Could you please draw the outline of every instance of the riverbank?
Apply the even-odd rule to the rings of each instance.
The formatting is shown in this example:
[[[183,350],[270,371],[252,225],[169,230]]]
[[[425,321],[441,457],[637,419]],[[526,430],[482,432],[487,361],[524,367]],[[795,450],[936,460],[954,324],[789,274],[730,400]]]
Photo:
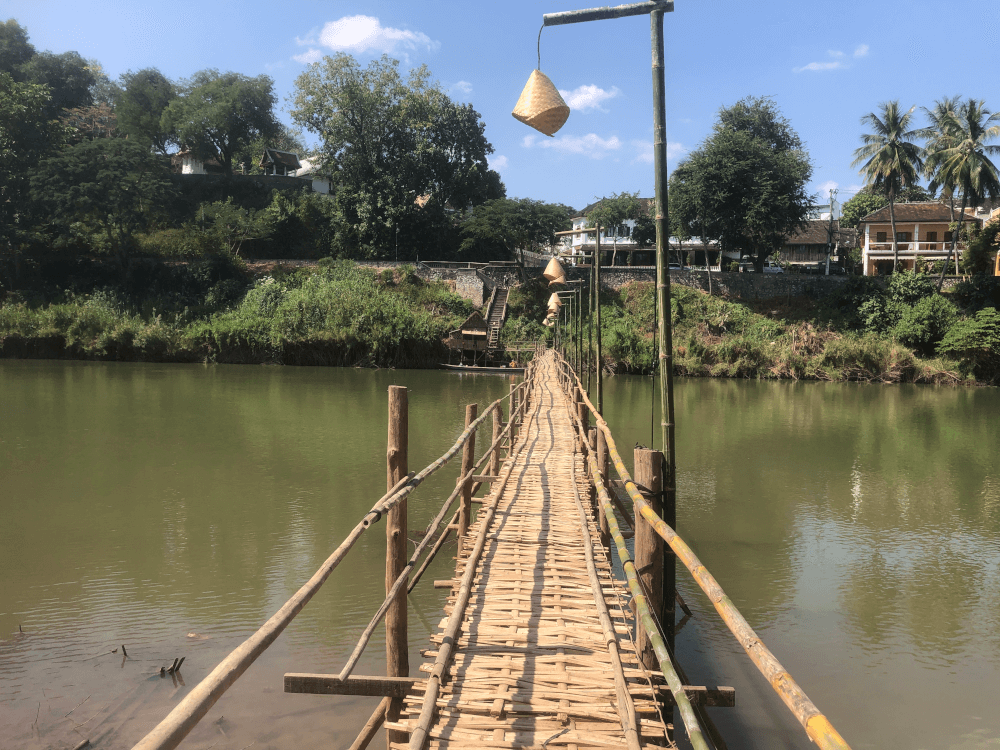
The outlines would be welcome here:
[[[199,362],[413,368],[432,368],[448,357],[441,340],[474,309],[443,282],[422,280],[405,267],[376,273],[347,262],[323,262],[318,268],[269,267],[254,273],[238,262],[217,258],[187,265],[138,264],[122,284],[106,269],[92,265],[8,294],[0,307],[0,357],[120,361]],[[1000,335],[988,294],[968,301],[969,291],[958,290],[957,303],[934,293],[930,279],[902,275],[887,287],[857,278],[822,300],[799,297],[751,302],[729,300],[677,285],[671,290],[675,373],[686,376],[900,383],[996,383],[1000,378]],[[602,293],[602,332],[605,369],[610,372],[649,373],[655,364],[652,284],[635,282]],[[549,339],[552,331],[541,326],[549,290],[535,280],[512,290],[502,341]]]

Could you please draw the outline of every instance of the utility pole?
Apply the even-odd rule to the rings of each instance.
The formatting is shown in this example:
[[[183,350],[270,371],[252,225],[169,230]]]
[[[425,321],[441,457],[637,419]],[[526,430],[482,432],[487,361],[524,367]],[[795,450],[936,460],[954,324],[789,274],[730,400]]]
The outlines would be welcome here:
[[[834,189],[829,190],[830,200],[830,214],[828,234],[828,248],[826,262],[826,275],[829,276],[832,251],[833,239],[834,204],[834,199],[838,191]]]

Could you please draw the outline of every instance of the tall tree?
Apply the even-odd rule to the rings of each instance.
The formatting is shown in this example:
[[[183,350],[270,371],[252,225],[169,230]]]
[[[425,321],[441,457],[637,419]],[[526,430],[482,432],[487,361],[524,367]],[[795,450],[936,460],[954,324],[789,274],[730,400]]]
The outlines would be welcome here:
[[[177,87],[156,68],[146,68],[134,72],[130,70],[120,76],[121,91],[116,102],[116,112],[120,130],[131,139],[148,146],[164,154],[171,142],[171,133],[160,125],[164,111],[178,96]]]
[[[612,266],[616,264],[617,248],[617,240],[621,226],[628,220],[636,221],[642,213],[642,205],[637,191],[633,193],[626,192],[614,193],[609,197],[605,197],[595,204],[591,211],[586,214],[588,224],[595,227],[599,226],[612,231],[613,245]]]
[[[29,233],[31,223],[29,217],[31,207],[29,181],[41,158],[60,147],[64,141],[64,127],[48,116],[50,97],[49,88],[43,85],[15,81],[10,74],[0,71],[0,240],[14,251],[15,261],[19,259],[18,249]]]
[[[812,165],[803,143],[770,97],[749,97],[728,108],[721,109],[712,133],[686,161],[688,166],[672,183],[671,190],[688,190],[697,196],[695,216],[703,239],[719,240],[722,250],[735,250],[752,258],[757,271],[761,273],[765,260],[783,245],[786,237],[804,224],[813,198],[805,191],[812,174]]]
[[[467,105],[455,105],[432,80],[425,65],[414,69],[405,78],[400,74],[398,61],[386,56],[362,68],[351,55],[339,54],[316,63],[296,79],[293,116],[296,122],[321,138],[320,158],[334,179],[339,210],[365,255],[385,253],[393,248],[396,229],[422,226],[433,213],[442,222],[447,208],[462,209],[505,194],[498,174],[489,169],[486,159],[493,149],[484,136],[484,127],[477,112]]]
[[[914,106],[905,113],[901,111],[898,99],[880,104],[880,113],[871,112],[861,118],[861,123],[871,126],[875,132],[862,135],[863,146],[855,150],[852,166],[861,166],[860,171],[869,187],[885,195],[889,202],[893,255],[893,272],[898,271],[899,253],[896,231],[894,204],[901,190],[916,183],[922,166],[921,148],[911,141],[919,136],[921,131],[911,128]]]
[[[1000,112],[992,113],[985,105],[985,101],[969,98],[952,110],[941,113],[939,128],[929,140],[925,169],[931,181],[932,190],[941,185],[947,194],[960,189],[962,196],[957,229],[952,232],[952,240],[947,258],[938,283],[938,291],[942,288],[948,263],[955,252],[967,206],[979,206],[984,198],[1000,198],[1000,180],[997,168],[988,156],[1000,153],[1000,145],[989,143],[1000,136],[1000,123]]]
[[[0,71],[9,74],[17,83],[25,80],[23,67],[36,53],[34,46],[30,44],[27,31],[12,18],[0,24]]]
[[[278,124],[273,111],[276,98],[273,92],[273,79],[265,75],[249,77],[233,72],[220,73],[213,68],[196,73],[191,79],[184,95],[172,100],[162,113],[161,128],[165,131],[175,134],[176,140],[202,159],[217,158],[227,174],[232,175],[234,156],[239,150],[257,138],[268,138],[277,133]]]
[[[47,85],[51,91],[51,99],[49,107],[49,115],[53,118],[60,116],[64,110],[92,105],[91,87],[95,84],[95,77],[88,63],[78,52],[72,51],[56,54],[47,51],[34,55],[22,68],[26,80],[34,83]]]
[[[536,200],[500,198],[487,201],[474,207],[464,218],[461,225],[462,241],[460,251],[464,260],[495,260],[502,256],[523,262],[520,250],[539,250],[554,243],[556,232],[571,228],[573,211],[570,207],[560,204],[551,204]]]
[[[56,232],[73,232],[79,225],[95,236],[103,236],[104,249],[116,256],[126,272],[133,245],[133,237],[175,195],[164,157],[153,154],[143,145],[119,138],[100,138],[71,146],[42,161],[31,179],[32,198],[47,209],[49,227]]]

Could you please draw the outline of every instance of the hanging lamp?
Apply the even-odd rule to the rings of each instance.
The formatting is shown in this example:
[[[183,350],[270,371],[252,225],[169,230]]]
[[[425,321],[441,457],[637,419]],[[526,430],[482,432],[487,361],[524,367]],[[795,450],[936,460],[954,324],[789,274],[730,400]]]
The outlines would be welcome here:
[[[551,137],[561,128],[568,118],[570,109],[550,79],[537,68],[531,74],[512,113],[515,118],[542,133]]]

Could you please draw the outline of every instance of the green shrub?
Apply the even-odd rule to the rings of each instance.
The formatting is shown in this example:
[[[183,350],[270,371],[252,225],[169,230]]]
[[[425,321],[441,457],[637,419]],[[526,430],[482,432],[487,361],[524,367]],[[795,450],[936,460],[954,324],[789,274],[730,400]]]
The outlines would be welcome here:
[[[935,294],[924,298],[912,306],[904,306],[899,322],[893,327],[893,334],[901,343],[919,350],[925,354],[932,354],[937,343],[941,341],[958,318],[958,311],[953,304],[939,295]]]
[[[921,300],[936,294],[936,285],[932,277],[926,274],[906,271],[890,275],[886,291],[886,296],[888,300],[904,305],[913,306]]]
[[[972,314],[986,307],[1000,307],[1000,278],[980,273],[958,283],[952,288],[952,297],[968,314]]]
[[[973,376],[979,380],[994,383],[1000,381],[1000,314],[995,307],[986,307],[979,311],[974,317],[961,320],[954,324],[945,336],[938,347],[938,354],[953,356],[958,360],[963,374]]]

